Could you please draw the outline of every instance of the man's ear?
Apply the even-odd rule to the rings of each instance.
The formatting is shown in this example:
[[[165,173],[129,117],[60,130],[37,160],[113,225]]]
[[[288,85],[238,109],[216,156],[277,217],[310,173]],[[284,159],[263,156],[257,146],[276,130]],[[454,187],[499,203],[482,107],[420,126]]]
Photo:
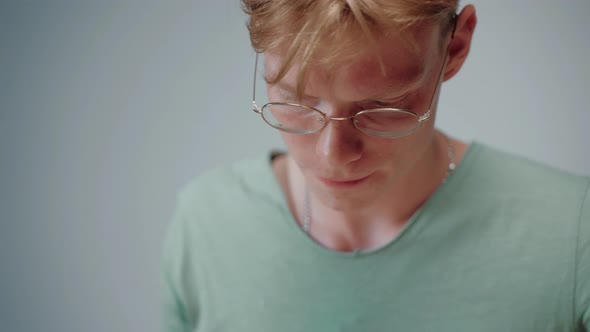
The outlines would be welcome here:
[[[443,80],[446,81],[453,77],[459,71],[466,59],[469,53],[473,34],[476,26],[477,20],[474,5],[466,5],[456,19],[456,28],[454,37],[449,48],[449,52]]]

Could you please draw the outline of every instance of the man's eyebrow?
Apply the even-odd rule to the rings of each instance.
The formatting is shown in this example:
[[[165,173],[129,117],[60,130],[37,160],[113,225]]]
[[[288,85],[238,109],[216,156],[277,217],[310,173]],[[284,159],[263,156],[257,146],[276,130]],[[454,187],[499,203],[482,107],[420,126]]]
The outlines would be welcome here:
[[[375,100],[382,100],[393,99],[402,97],[415,90],[421,85],[424,72],[419,70],[418,71],[414,71],[412,75],[404,75],[403,78],[399,78],[387,81],[384,85],[380,87],[379,91],[369,96],[364,101]],[[281,80],[277,82],[270,82],[270,79],[265,75],[262,76],[266,84],[273,86],[275,86],[288,93],[296,94],[296,88],[292,85],[288,84]],[[305,93],[304,96],[308,96]]]
[[[417,89],[421,84],[422,79],[422,75],[417,75],[412,78],[401,80],[391,81],[387,84],[383,86],[375,93],[370,95],[366,100],[383,100],[399,98],[408,94]]]
[[[286,84],[282,81],[275,82],[271,82],[266,76],[263,76],[265,83],[272,86],[277,86],[285,90],[291,91],[295,91],[295,89],[292,85]]]
[[[289,84],[285,84],[283,80],[278,80],[269,78],[267,75],[262,75],[263,78],[266,84],[274,86],[275,85],[288,89],[290,89],[295,90],[294,86],[293,86]]]
[[[272,82],[265,76],[263,76],[264,79],[266,83],[267,84],[271,86],[275,86],[286,92],[294,94],[296,94],[296,88],[293,86],[284,82],[285,81]]]

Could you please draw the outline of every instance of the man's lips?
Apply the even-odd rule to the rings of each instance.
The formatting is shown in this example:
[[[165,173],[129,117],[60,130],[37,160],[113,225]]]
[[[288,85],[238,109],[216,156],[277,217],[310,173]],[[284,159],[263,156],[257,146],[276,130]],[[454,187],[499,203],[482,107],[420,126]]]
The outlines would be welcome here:
[[[321,182],[329,186],[334,187],[351,187],[359,184],[365,181],[370,175],[364,177],[355,179],[333,179],[321,177],[318,177]]]

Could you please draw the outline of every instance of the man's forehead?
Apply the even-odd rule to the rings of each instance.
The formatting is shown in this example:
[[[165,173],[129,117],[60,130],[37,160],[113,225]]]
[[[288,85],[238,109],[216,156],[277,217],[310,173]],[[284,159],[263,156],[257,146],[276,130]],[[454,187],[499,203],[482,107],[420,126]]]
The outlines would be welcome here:
[[[425,65],[422,57],[382,53],[380,54],[367,52],[367,53],[352,59],[348,62],[326,66],[311,64],[307,68],[304,95],[316,96],[322,94],[338,95],[342,91],[351,94],[375,98],[384,97],[393,93],[412,89],[420,83],[425,73]],[[281,88],[292,91],[296,90],[298,74],[301,66],[296,62],[278,83]],[[272,81],[280,65],[281,57],[275,54],[265,57],[265,78],[267,82]],[[323,86],[324,91],[318,92],[319,85]],[[325,91],[325,85],[330,86],[330,91]]]
[[[421,58],[403,59],[394,56],[380,60],[377,55],[343,67],[339,70],[333,73],[333,84],[337,90],[341,82],[354,82],[355,86],[360,94],[367,93],[377,93],[402,90],[413,87],[420,82],[425,72],[425,68],[424,63]]]
[[[431,69],[431,59],[440,52],[434,52],[438,49],[440,32],[436,27],[423,26],[415,28],[403,35],[397,33],[383,34],[379,35],[375,43],[366,42],[362,44],[357,44],[352,53],[339,57],[327,57],[327,61],[321,54],[329,54],[331,48],[326,44],[317,53],[316,61],[312,60],[306,68],[306,82],[298,82],[299,65],[296,61],[284,77],[280,80],[282,85],[295,86],[299,83],[303,83],[305,90],[314,90],[313,83],[317,81],[329,82],[335,92],[352,83],[359,94],[375,92],[380,89],[385,92],[406,89],[410,89],[421,82],[425,75]],[[266,52],[265,71],[265,78],[273,80],[283,58],[280,52]],[[408,33],[416,43],[408,44]]]

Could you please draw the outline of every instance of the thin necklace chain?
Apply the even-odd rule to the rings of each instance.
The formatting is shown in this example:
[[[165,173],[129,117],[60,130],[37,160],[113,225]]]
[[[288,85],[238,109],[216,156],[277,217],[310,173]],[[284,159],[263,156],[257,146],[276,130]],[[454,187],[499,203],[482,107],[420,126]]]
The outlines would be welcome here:
[[[450,175],[456,168],[455,157],[456,159],[455,147],[451,140],[447,135],[443,134],[447,143],[447,154],[449,162],[447,166],[447,171],[445,176],[441,182],[445,183]],[[311,214],[310,195],[307,186],[305,190],[304,205],[304,212],[302,224],[302,228],[305,233],[309,234],[311,229],[312,221]]]

